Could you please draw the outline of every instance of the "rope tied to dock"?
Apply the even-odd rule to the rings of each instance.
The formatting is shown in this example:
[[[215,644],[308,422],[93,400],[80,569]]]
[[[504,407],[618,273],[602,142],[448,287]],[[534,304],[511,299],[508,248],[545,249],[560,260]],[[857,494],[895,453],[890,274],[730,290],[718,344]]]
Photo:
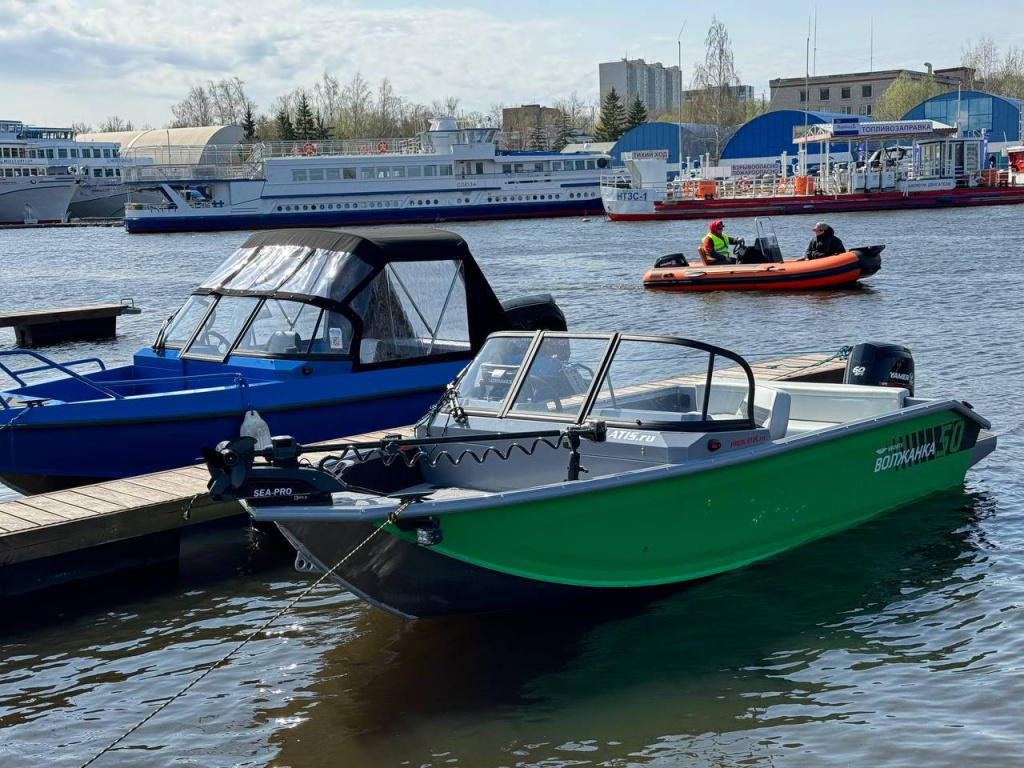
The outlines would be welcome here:
[[[385,520],[340,560],[273,616],[252,632],[224,656],[209,667],[177,693],[173,695],[140,721],[79,767],[88,768],[104,755],[111,751],[121,742],[143,726],[175,701],[180,698],[212,672],[222,666],[252,640],[264,633],[267,629],[324,581],[332,575],[386,527],[395,523],[401,515],[416,499],[411,497],[405,499],[393,510],[389,514]]]
[[[828,357],[806,365],[793,368],[793,370],[803,370],[821,366],[836,360],[844,360],[848,359],[853,347],[849,345],[844,345],[835,353]],[[781,364],[769,364],[763,363],[758,366],[770,370],[781,368]]]

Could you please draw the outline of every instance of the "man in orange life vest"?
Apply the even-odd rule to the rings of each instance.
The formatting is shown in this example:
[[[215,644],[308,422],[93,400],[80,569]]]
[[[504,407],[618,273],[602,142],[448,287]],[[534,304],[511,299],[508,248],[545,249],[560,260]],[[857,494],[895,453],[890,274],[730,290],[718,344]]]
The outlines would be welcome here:
[[[743,243],[742,239],[731,240],[724,232],[724,221],[716,220],[709,223],[708,227],[709,231],[702,241],[703,256],[707,264],[733,264],[737,261],[730,255],[729,246],[736,243]]]

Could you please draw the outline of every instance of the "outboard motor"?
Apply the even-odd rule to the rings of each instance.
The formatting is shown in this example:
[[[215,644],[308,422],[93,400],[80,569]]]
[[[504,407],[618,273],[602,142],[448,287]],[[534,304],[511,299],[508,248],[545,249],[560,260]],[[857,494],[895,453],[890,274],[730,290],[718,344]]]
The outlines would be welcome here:
[[[539,330],[558,331],[567,331],[565,316],[550,294],[535,294],[506,300],[501,303],[505,313],[509,330],[518,330],[535,331]]]
[[[900,387],[908,389],[911,396],[914,396],[914,363],[911,351],[904,346],[881,343],[860,343],[854,347],[848,359],[843,382],[849,384]]]
[[[654,265],[655,269],[679,267],[686,267],[690,265],[682,253],[676,253],[660,257],[656,261]]]

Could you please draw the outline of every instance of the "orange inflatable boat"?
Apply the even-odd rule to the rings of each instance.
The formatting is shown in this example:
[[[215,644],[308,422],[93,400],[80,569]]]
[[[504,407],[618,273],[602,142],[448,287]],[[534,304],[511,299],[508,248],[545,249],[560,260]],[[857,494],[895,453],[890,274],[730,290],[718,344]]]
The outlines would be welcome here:
[[[771,261],[763,263],[743,263],[716,265],[689,264],[681,253],[660,258],[643,276],[643,286],[648,289],[676,291],[745,290],[796,290],[834,288],[849,285],[876,273],[881,267],[881,252],[885,246],[877,245],[852,250],[838,255],[811,260]]]

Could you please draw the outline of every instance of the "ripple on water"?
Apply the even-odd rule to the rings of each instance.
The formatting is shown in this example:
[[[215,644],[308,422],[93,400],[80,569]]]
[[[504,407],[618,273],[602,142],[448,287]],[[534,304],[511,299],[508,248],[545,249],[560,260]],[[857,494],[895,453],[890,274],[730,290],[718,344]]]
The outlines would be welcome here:
[[[921,394],[952,394],[970,401],[1000,431],[1000,449],[970,476],[965,491],[949,493],[780,557],[644,604],[527,615],[405,623],[366,606],[340,590],[324,586],[95,765],[500,766],[639,765],[1006,765],[1024,762],[1018,703],[1024,693],[1024,507],[1018,469],[1024,454],[1024,412],[1018,334],[1024,256],[1018,246],[1020,207],[915,214],[835,215],[830,222],[848,245],[886,242],[883,269],[864,290],[815,294],[686,296],[644,292],[637,281],[656,254],[696,249],[704,222],[664,222],[634,226],[576,220],[451,224],[466,238],[500,296],[552,291],[575,329],[681,334],[721,344],[754,358],[787,352],[830,350],[865,339],[904,342],[916,353]],[[26,623],[0,625],[0,752],[8,764],[80,765],[209,668],[308,585],[308,577],[243,556],[220,565],[203,561],[204,578],[137,594],[109,594]],[[162,320],[246,234],[129,236],[119,229],[5,231],[0,263],[9,310],[135,298],[145,312],[120,319],[117,341],[52,347],[57,357],[99,356],[120,363],[152,339]],[[810,236],[811,217],[774,219],[785,252],[801,252]],[[749,235],[753,222],[733,219],[726,230]],[[13,333],[0,330],[0,348],[13,346]]]

